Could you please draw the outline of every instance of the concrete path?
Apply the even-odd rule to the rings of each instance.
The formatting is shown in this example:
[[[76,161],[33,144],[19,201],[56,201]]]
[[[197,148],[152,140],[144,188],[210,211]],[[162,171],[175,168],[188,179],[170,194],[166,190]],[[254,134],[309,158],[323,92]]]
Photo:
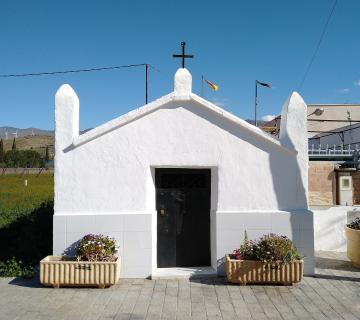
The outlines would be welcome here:
[[[39,319],[74,319],[78,320],[105,319],[252,319],[267,319],[360,319],[360,271],[351,267],[344,255],[319,252],[317,260],[317,277],[306,277],[302,284],[291,286],[240,286],[227,284],[225,279],[219,278],[194,281],[180,280],[163,280],[123,279],[115,286],[109,289],[61,289],[42,288],[36,279],[26,280],[4,278],[0,279],[0,319],[24,319],[28,320]]]

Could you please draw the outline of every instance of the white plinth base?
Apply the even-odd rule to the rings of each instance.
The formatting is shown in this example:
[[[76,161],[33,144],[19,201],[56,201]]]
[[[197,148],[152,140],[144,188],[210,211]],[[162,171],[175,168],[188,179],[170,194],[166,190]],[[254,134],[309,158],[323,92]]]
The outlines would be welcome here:
[[[151,279],[187,279],[217,277],[217,273],[215,269],[211,267],[175,267],[173,268],[159,268],[154,272],[152,274]]]

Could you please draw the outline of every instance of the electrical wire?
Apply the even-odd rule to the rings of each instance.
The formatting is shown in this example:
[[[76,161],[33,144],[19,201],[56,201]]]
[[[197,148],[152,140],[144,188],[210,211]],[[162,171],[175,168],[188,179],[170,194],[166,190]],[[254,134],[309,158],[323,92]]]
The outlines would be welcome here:
[[[314,52],[307,67],[303,77],[298,88],[298,92],[299,91],[301,90],[304,83],[310,70],[318,52],[325,35],[326,32],[331,19],[334,13],[338,0],[335,0],[333,4],[332,8],[329,14],[318,42]]]
[[[139,67],[148,65],[152,67],[150,64],[142,63],[140,64],[136,64],[124,65],[116,66],[104,67],[94,68],[80,69],[72,70],[56,71],[44,72],[32,73],[12,74],[0,74],[0,78],[20,77],[37,76],[51,75],[64,74],[74,73],[87,72],[99,71],[112,70],[124,68]]]
[[[172,75],[168,74],[170,73],[164,72],[162,71],[150,64],[147,65],[155,71],[162,76],[168,78],[166,77],[170,77],[171,79]]]

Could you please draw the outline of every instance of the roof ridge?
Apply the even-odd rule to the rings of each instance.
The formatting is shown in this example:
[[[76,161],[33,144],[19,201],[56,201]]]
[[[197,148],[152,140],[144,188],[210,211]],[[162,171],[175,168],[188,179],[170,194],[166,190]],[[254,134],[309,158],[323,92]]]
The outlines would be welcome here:
[[[72,145],[65,149],[69,150],[75,148],[121,127],[159,109],[165,105],[172,102],[177,102],[192,101],[197,103],[211,111],[216,113],[230,121],[246,129],[261,138],[277,146],[283,150],[292,154],[296,154],[296,150],[290,150],[281,144],[279,140],[271,136],[259,128],[254,126],[246,121],[229,112],[209,101],[191,92],[188,96],[178,96],[175,91],[170,93],[141,107],[132,110],[127,113],[109,121],[82,134],[73,139]]]

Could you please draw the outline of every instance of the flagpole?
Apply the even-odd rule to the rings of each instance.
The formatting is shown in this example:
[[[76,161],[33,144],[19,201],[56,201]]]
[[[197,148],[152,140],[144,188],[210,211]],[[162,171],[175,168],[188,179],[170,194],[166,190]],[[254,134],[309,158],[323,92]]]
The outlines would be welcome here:
[[[259,80],[255,80],[255,125],[256,127],[258,123],[257,119],[258,111],[258,84],[260,84],[262,86],[269,88],[271,88],[271,85],[267,83],[258,81]]]
[[[255,80],[255,126],[257,126],[257,115],[258,103],[258,99],[257,86],[258,82],[259,81]]]
[[[201,79],[201,95],[203,99],[204,97],[204,78],[202,74]]]
[[[145,104],[149,103],[148,102],[148,71],[149,67],[148,69],[149,65],[147,64],[146,63],[145,72]]]

